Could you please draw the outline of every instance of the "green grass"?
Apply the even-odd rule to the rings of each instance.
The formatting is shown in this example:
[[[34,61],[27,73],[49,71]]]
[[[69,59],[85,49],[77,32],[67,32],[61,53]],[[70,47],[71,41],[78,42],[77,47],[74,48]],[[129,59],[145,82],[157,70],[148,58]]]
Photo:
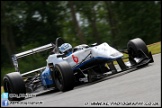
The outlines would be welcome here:
[[[158,42],[153,44],[147,45],[147,46],[149,50],[149,52],[150,50],[152,54],[156,54],[161,52],[161,42]]]
[[[4,91],[3,86],[1,86],[1,95]]]
[[[153,44],[147,45],[149,52],[150,50],[152,54],[157,54],[161,52],[161,42],[158,42]],[[1,86],[1,95],[4,91],[3,86]],[[129,56],[126,54],[124,54],[124,58],[127,57]],[[128,59],[123,60],[126,61],[128,61]],[[116,62],[115,60],[114,64],[118,63]]]

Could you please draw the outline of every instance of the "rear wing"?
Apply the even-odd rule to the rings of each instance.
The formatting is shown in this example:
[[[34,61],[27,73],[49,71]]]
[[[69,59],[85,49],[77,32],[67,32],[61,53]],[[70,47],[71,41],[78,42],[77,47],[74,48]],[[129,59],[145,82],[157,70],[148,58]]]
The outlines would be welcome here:
[[[31,55],[36,53],[45,51],[50,49],[55,48],[55,44],[52,43],[39,47],[29,50],[16,54],[13,54],[12,57],[12,61],[15,68],[15,71],[19,72],[18,65],[18,61],[17,60],[24,57]]]

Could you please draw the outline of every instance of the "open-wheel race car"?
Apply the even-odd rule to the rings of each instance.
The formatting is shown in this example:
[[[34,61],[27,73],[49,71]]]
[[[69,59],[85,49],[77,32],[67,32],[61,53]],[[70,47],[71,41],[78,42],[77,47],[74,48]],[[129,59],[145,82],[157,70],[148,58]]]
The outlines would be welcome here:
[[[25,94],[32,93],[40,88],[43,88],[43,90],[54,89],[61,91],[66,91],[71,90],[76,86],[74,85],[85,83],[92,82],[110,75],[116,74],[133,68],[139,68],[147,65],[150,63],[154,62],[152,55],[149,51],[145,43],[141,38],[137,38],[130,40],[127,44],[127,50],[119,51],[111,46],[110,47],[108,43],[104,42],[100,44],[95,43],[90,45],[83,44],[73,47],[68,43],[64,42],[64,40],[60,37],[56,39],[55,43],[52,43],[36,48],[13,55],[12,57],[13,63],[15,67],[16,72],[12,72],[4,76],[3,81],[4,90],[10,94],[22,95],[19,97],[10,97],[9,95],[9,100],[21,100],[25,98]],[[47,50],[53,50],[48,56],[47,61],[46,59],[47,64],[46,66],[21,74],[18,67],[18,59],[40,52],[44,51]],[[128,54],[128,61],[124,63],[123,57],[123,53]],[[115,60],[121,69],[117,69],[115,65],[114,66],[114,62]],[[30,75],[34,73],[33,77]]]

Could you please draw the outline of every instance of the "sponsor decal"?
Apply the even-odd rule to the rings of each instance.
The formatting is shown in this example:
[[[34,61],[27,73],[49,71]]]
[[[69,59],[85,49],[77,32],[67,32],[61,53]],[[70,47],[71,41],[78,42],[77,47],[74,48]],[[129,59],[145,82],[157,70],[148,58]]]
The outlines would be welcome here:
[[[77,63],[79,62],[79,60],[77,56],[72,55],[73,61]]]

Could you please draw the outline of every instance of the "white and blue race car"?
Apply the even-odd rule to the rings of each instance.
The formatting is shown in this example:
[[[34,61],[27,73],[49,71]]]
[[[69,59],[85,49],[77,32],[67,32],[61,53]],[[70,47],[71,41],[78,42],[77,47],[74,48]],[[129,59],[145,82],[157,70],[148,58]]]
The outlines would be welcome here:
[[[128,70],[134,68],[139,68],[147,65],[150,63],[154,62],[151,52],[149,52],[147,47],[145,43],[141,38],[137,38],[130,40],[127,44],[127,50],[120,51],[108,45],[108,43],[104,42],[100,44],[95,43],[90,45],[84,44],[79,45],[72,48],[71,44],[64,42],[60,37],[56,39],[55,44],[52,43],[36,48],[13,55],[12,57],[13,63],[15,67],[16,72],[9,73],[4,76],[3,81],[4,90],[10,94],[23,95],[21,94],[32,93],[36,91],[41,88],[45,90],[51,89],[55,89],[61,91],[66,91],[71,90],[78,84],[92,82],[99,79]],[[46,66],[21,74],[18,68],[18,63],[17,59],[33,54],[44,51],[49,49],[53,49],[51,53],[46,60],[47,64]],[[25,98],[25,94],[23,98],[23,96],[19,98],[13,97],[9,97],[9,100],[20,100]],[[126,62],[123,61],[123,53],[128,54],[128,61]],[[115,68],[117,64],[121,68],[119,69]],[[118,61],[116,65],[114,65],[114,61]],[[32,77],[30,76],[35,73]]]

